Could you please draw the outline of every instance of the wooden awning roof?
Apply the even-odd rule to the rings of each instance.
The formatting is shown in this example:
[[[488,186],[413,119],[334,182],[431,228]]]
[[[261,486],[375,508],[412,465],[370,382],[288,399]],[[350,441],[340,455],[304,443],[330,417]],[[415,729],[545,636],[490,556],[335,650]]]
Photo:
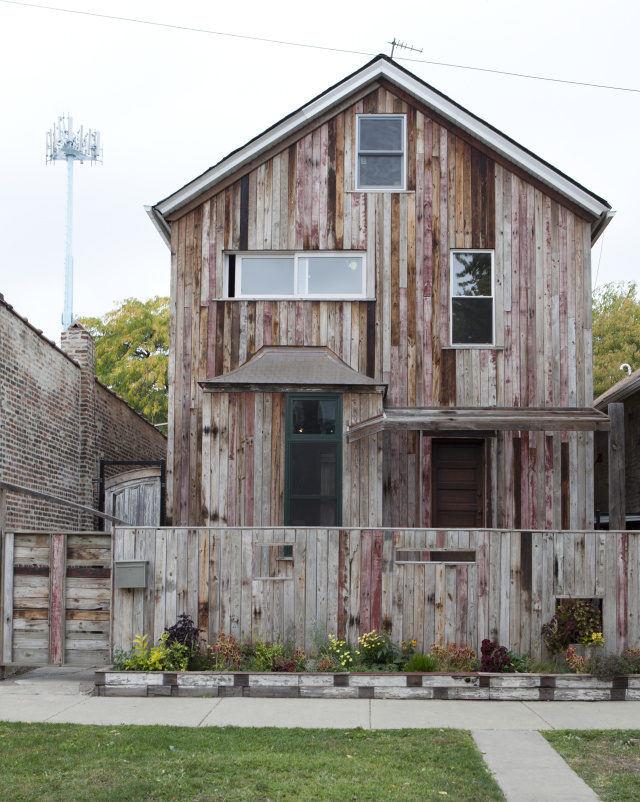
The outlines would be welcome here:
[[[283,346],[264,346],[245,363],[233,371],[199,382],[205,392],[261,391],[272,392],[323,390],[384,393],[386,386],[353,369],[327,347]]]
[[[386,408],[381,415],[353,424],[347,428],[347,438],[349,442],[386,430],[406,431],[410,430],[442,435],[447,433],[509,431],[579,431],[610,430],[609,416],[590,408],[503,408],[499,407],[459,408]]]

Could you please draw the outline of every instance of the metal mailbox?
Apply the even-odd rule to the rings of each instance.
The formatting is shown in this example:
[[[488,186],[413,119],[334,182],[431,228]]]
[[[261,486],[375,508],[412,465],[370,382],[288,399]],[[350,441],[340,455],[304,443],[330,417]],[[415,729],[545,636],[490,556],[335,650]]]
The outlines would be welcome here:
[[[148,561],[120,561],[114,563],[115,573],[115,589],[147,588],[147,571]]]

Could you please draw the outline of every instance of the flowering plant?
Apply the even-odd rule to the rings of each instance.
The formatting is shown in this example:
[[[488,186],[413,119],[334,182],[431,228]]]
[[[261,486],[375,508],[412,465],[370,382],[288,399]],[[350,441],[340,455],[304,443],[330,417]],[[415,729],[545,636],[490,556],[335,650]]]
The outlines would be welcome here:
[[[354,662],[354,655],[360,654],[357,650],[353,653],[347,641],[337,639],[336,636],[329,634],[328,637],[329,641],[328,656],[332,658],[338,670],[348,670]]]
[[[438,668],[442,671],[473,671],[477,670],[477,661],[475,651],[470,647],[451,642],[445,646],[435,643],[431,644],[431,654],[435,656],[438,661]]]
[[[236,639],[232,634],[227,635],[221,631],[217,637],[216,641],[209,649],[211,659],[212,669],[216,671],[231,670],[239,668],[242,663],[242,653],[240,645]]]
[[[599,608],[588,599],[566,599],[559,602],[554,616],[542,629],[542,635],[544,643],[552,654],[563,652],[571,643],[580,643],[584,645],[597,645],[590,642],[595,632],[601,636],[601,614]]]
[[[570,667],[572,672],[577,673],[585,673],[586,666],[586,662],[584,657],[576,653],[574,646],[569,646],[566,652],[565,658]]]

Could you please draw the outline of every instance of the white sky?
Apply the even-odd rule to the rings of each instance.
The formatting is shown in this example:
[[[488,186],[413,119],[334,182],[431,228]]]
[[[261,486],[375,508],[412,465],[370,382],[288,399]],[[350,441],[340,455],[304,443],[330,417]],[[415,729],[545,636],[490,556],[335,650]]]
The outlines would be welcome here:
[[[125,298],[169,294],[169,252],[142,207],[161,200],[242,144],[369,60],[369,56],[335,53],[187,32],[0,3],[0,291],[13,306],[52,339],[59,340],[64,278],[66,169],[63,163],[45,166],[45,134],[60,114],[72,113],[75,124],[100,130],[105,153],[103,166],[76,166],[74,231],[75,315],[103,315]],[[295,2],[221,2],[150,0],[48,0],[59,7],[374,53],[391,53],[388,43],[394,36],[424,49],[423,56],[397,51],[398,55],[640,89],[638,46],[640,4],[627,0],[612,0],[606,5],[594,0],[538,0],[527,3],[497,0],[461,0],[446,4],[371,0],[366,4],[329,0],[314,4]],[[557,84],[400,61],[407,68],[611,203],[617,214],[592,254],[597,282],[640,279],[635,238],[640,219],[638,184],[638,130],[640,126],[640,94]]]

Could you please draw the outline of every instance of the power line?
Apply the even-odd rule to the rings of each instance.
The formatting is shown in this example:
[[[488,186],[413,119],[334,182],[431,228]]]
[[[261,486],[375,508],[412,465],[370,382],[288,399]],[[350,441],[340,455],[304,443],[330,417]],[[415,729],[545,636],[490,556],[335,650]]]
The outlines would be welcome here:
[[[165,23],[149,20],[48,6],[46,5],[20,2],[20,0],[0,0],[0,3],[24,7],[110,20],[209,35],[246,40],[278,45],[374,57],[377,53],[262,37],[218,31],[203,28]],[[405,57],[399,57],[395,60],[450,68],[468,70],[525,79],[625,92],[640,93],[640,89],[635,88],[558,78],[445,62]]]

